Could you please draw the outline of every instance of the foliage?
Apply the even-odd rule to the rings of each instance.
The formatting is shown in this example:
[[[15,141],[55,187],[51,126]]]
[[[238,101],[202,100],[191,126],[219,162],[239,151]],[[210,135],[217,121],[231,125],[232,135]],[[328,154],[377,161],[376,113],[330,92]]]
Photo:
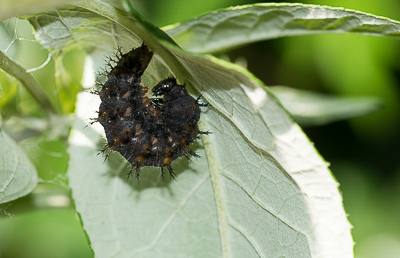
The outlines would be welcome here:
[[[1,139],[3,152],[0,178],[8,178],[13,184],[13,192],[0,188],[0,202],[8,202],[29,193],[37,185],[37,174],[30,162],[6,134],[14,124],[24,132],[29,129],[40,135],[45,133],[58,147],[60,142],[68,147],[69,159],[67,176],[74,203],[95,254],[100,257],[119,256],[191,256],[195,255],[212,256],[269,257],[278,256],[299,257],[322,256],[353,257],[353,241],[337,183],[328,169],[328,165],[320,156],[289,113],[293,114],[296,121],[311,124],[321,124],[364,114],[380,109],[379,101],[369,98],[335,99],[285,88],[268,88],[244,68],[203,53],[218,53],[257,41],[290,36],[329,33],[353,33],[378,36],[399,37],[399,22],[385,18],[341,8],[299,4],[258,4],[217,10],[178,24],[167,26],[162,30],[145,20],[128,1],[104,0],[86,0],[59,8],[55,11],[44,11],[26,16],[33,28],[36,38],[49,52],[55,71],[51,84],[47,86],[1,51],[0,66],[4,72],[17,78],[25,91],[25,98],[36,106],[27,111],[9,108],[20,104],[5,100],[3,112],[5,124]],[[194,95],[201,95],[211,106],[201,114],[200,128],[213,132],[198,141],[195,147],[202,157],[192,162],[177,160],[172,164],[178,175],[176,181],[159,179],[160,171],[154,168],[145,168],[140,182],[125,180],[129,165],[114,153],[104,164],[103,157],[95,155],[104,144],[103,133],[100,126],[85,127],[99,105],[99,100],[85,91],[79,93],[81,84],[86,88],[94,88],[94,72],[105,66],[103,59],[119,46],[126,52],[144,41],[156,54],[144,76],[144,84],[153,85],[158,81],[172,75],[187,86]],[[20,121],[29,116],[45,123],[25,125]],[[71,129],[65,115],[71,112],[76,115]],[[9,149],[16,150],[17,158],[7,157]],[[10,89],[6,97],[11,100],[18,94]],[[339,103],[343,109],[330,112]],[[12,118],[17,115],[23,118],[14,123]],[[21,179],[21,173],[31,177]],[[56,162],[67,162],[65,158]]]

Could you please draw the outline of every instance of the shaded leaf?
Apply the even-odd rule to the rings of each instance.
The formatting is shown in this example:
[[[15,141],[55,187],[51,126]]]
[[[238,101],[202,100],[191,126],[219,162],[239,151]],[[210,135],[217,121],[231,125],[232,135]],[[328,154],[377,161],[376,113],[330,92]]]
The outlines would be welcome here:
[[[220,51],[257,41],[289,36],[302,35],[336,33],[353,33],[376,36],[387,36],[397,38],[400,36],[400,23],[397,21],[357,11],[326,6],[284,3],[280,4],[272,3],[266,3],[264,4],[258,4],[234,7],[211,12],[182,23],[165,27],[164,30],[184,49],[188,51],[207,53]]]
[[[27,157],[17,145],[4,131],[0,131],[0,203],[5,203],[26,195],[31,192],[38,182],[38,176],[36,170]]]
[[[367,115],[380,109],[384,106],[379,99],[374,97],[337,97],[326,95],[304,90],[300,90],[283,86],[274,86],[269,89],[275,94],[282,104],[292,115],[296,122],[303,126],[312,125],[321,125],[337,121]]]
[[[43,45],[54,48],[84,47],[91,55],[95,68],[104,63],[97,61],[102,52],[110,53],[119,44],[126,51],[144,41],[156,54],[144,76],[143,84],[154,85],[156,81],[173,73],[181,83],[185,81],[194,93],[201,93],[212,106],[201,114],[200,129],[214,132],[194,144],[194,148],[203,158],[189,162],[184,159],[175,160],[172,165],[177,174],[177,180],[160,180],[160,168],[143,168],[139,185],[136,181],[125,179],[130,167],[118,154],[114,154],[103,164],[103,157],[95,155],[106,143],[98,136],[105,135],[101,127],[95,126],[83,129],[99,106],[99,97],[83,93],[78,97],[77,116],[70,140],[69,182],[75,203],[96,255],[101,257],[118,256],[146,257],[203,255],[209,257],[233,256],[244,257],[257,255],[266,257],[277,256],[297,257],[326,256],[333,253],[340,257],[351,257],[353,244],[350,232],[350,227],[343,209],[341,196],[325,162],[321,159],[300,129],[289,117],[272,95],[266,93],[249,73],[235,66],[210,57],[198,57],[164,45],[135,17],[130,17],[111,1],[79,2],[79,8],[62,9],[56,14],[43,14],[30,18]],[[62,35],[52,31],[57,30],[69,33]]]

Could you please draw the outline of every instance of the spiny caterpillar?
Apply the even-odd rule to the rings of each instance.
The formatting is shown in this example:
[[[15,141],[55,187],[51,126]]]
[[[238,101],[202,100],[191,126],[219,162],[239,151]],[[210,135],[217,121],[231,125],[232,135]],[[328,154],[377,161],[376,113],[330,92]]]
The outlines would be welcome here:
[[[137,180],[139,180],[140,168],[144,166],[161,167],[161,175],[164,179],[164,168],[168,169],[171,177],[175,179],[175,174],[171,166],[171,162],[179,157],[184,156],[189,159],[188,154],[199,157],[189,146],[200,134],[210,134],[199,130],[197,124],[200,118],[200,107],[209,105],[199,103],[200,97],[196,99],[189,95],[184,85],[179,85],[175,78],[168,78],[158,83],[152,90],[154,98],[147,97],[148,87],[141,86],[141,77],[151,61],[153,54],[145,44],[124,54],[119,49],[116,55],[117,60],[110,59],[115,65],[108,62],[111,70],[103,74],[107,76],[107,82],[99,83],[102,87],[100,91],[95,92],[100,96],[101,102],[98,113],[98,118],[94,118],[92,122],[99,122],[104,128],[107,140],[107,144],[101,152],[106,153],[106,160],[112,151],[118,151],[127,161],[131,162],[132,167],[128,174],[128,179],[134,170]]]

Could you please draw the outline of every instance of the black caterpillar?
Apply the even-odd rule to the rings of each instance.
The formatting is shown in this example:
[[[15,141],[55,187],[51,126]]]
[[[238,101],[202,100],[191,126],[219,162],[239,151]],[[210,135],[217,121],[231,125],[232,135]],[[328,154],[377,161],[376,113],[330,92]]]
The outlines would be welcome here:
[[[136,177],[139,181],[140,168],[144,166],[161,167],[161,175],[164,179],[164,167],[168,169],[171,177],[176,178],[170,162],[184,155],[189,159],[188,154],[199,157],[189,146],[200,134],[210,133],[199,131],[197,124],[200,118],[200,106],[208,106],[199,102],[200,97],[196,99],[189,95],[184,85],[179,85],[175,78],[168,78],[158,83],[152,90],[153,94],[156,98],[147,98],[148,88],[141,86],[141,77],[152,58],[153,54],[145,44],[124,54],[118,48],[117,60],[109,59],[116,63],[115,67],[108,62],[111,72],[104,71],[108,80],[104,83],[99,83],[102,87],[98,94],[102,101],[99,108],[98,117],[92,122],[99,122],[104,128],[107,140],[107,144],[101,152],[106,152],[106,160],[112,151],[117,151],[131,163],[132,167],[128,174],[128,178],[136,168]]]

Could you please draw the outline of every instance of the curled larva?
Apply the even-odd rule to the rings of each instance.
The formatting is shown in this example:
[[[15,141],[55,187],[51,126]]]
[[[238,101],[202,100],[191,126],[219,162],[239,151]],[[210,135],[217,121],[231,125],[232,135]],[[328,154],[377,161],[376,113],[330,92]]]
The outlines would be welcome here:
[[[199,130],[197,125],[200,118],[200,107],[209,105],[199,103],[199,98],[196,99],[189,95],[184,85],[179,85],[175,78],[168,78],[158,83],[152,90],[154,98],[147,97],[148,87],[141,86],[141,77],[152,59],[153,54],[145,44],[124,54],[119,49],[117,54],[114,67],[109,61],[111,70],[105,73],[107,81],[101,84],[102,88],[98,93],[101,99],[98,115],[93,122],[99,122],[104,128],[107,140],[107,144],[102,151],[106,153],[106,159],[112,151],[117,151],[128,161],[133,165],[128,174],[128,178],[135,170],[135,176],[139,180],[140,168],[144,166],[161,167],[161,176],[165,177],[163,168],[167,168],[172,178],[176,177],[170,163],[178,157],[191,155],[197,157],[196,153],[190,149],[190,145],[199,134],[209,134]]]

